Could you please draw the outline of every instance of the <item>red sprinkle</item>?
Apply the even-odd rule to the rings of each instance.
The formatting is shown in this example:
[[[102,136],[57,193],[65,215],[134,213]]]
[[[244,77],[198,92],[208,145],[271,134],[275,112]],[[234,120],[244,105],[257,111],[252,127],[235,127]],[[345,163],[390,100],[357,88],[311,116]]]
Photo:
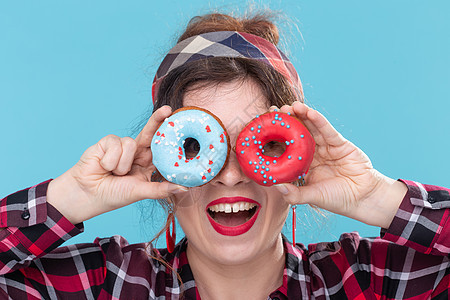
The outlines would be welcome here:
[[[174,127],[174,122],[168,122],[169,125],[173,127]]]
[[[203,175],[202,178],[202,180],[206,180],[206,176]]]
[[[209,165],[213,164],[213,161],[211,160],[209,160]]]
[[[178,162],[175,162],[174,166],[177,167],[179,166]]]
[[[212,144],[210,144],[209,149],[213,149],[214,148]]]
[[[178,159],[181,159],[183,157],[180,155],[178,155]]]
[[[211,130],[208,124],[205,129],[206,129],[207,132],[211,132]]]
[[[160,136],[160,132],[158,130],[156,135],[159,136]]]

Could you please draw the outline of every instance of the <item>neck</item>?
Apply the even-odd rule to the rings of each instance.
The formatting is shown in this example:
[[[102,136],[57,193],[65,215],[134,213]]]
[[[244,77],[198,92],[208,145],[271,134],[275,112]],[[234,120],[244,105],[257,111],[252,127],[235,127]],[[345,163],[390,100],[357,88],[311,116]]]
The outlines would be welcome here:
[[[232,265],[224,265],[219,262],[208,259],[194,248],[188,244],[187,251],[188,260],[194,276],[198,291],[202,300],[217,299],[267,299],[270,293],[277,289],[282,285],[285,260],[283,244],[282,239],[280,234],[275,243],[264,252],[255,257],[251,260],[242,264]]]

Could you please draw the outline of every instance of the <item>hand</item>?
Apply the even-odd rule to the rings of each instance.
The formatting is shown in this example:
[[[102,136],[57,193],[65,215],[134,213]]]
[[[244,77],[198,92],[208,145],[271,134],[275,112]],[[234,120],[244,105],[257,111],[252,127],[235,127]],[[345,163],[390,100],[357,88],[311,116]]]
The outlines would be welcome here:
[[[150,146],[153,135],[162,121],[171,114],[171,107],[163,106],[154,113],[135,140],[129,137],[122,138],[112,135],[104,137],[96,144],[87,149],[77,164],[61,176],[50,182],[47,193],[47,201],[57,208],[62,214],[74,224],[84,221],[98,215],[130,204],[140,200],[165,198],[172,194],[188,190],[183,187],[166,181],[162,182],[150,182],[152,174],[156,169],[152,163],[152,155]]]
[[[283,184],[276,186],[284,195],[284,199],[292,204],[308,204],[315,205],[326,210],[358,220],[368,224],[388,228],[407,190],[406,186],[402,183],[387,177],[375,170],[366,154],[336,131],[326,118],[317,111],[299,102],[295,102],[292,106],[282,106],[281,111],[285,113],[289,112],[299,118],[309,130],[316,143],[314,158],[309,171],[305,177],[306,185],[302,187],[298,187],[292,184]]]

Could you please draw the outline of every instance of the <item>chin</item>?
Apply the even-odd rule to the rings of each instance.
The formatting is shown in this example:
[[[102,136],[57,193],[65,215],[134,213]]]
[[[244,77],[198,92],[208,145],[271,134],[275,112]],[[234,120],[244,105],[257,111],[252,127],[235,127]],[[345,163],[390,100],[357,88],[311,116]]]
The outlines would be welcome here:
[[[262,244],[256,236],[251,237],[249,233],[241,236],[224,236],[221,238],[217,238],[206,245],[204,249],[210,253],[205,254],[218,261],[219,263],[229,265],[237,265],[245,263],[253,259],[266,245]]]

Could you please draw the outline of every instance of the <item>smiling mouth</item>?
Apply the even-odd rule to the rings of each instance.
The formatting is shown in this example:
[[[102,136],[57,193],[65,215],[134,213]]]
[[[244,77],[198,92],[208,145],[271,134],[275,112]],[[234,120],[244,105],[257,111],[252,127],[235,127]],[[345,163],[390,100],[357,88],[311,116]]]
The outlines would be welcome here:
[[[258,206],[255,204],[247,202],[238,202],[234,203],[224,203],[213,205],[208,207],[207,211],[210,217],[216,222],[224,226],[228,226],[232,227],[241,225],[245,223],[251,219],[255,214],[257,210]]]
[[[235,236],[243,234],[250,230],[255,223],[261,208],[260,204],[253,200],[245,197],[222,197],[222,198],[215,200],[208,205],[206,209],[207,216],[213,228],[220,234],[228,236]]]

